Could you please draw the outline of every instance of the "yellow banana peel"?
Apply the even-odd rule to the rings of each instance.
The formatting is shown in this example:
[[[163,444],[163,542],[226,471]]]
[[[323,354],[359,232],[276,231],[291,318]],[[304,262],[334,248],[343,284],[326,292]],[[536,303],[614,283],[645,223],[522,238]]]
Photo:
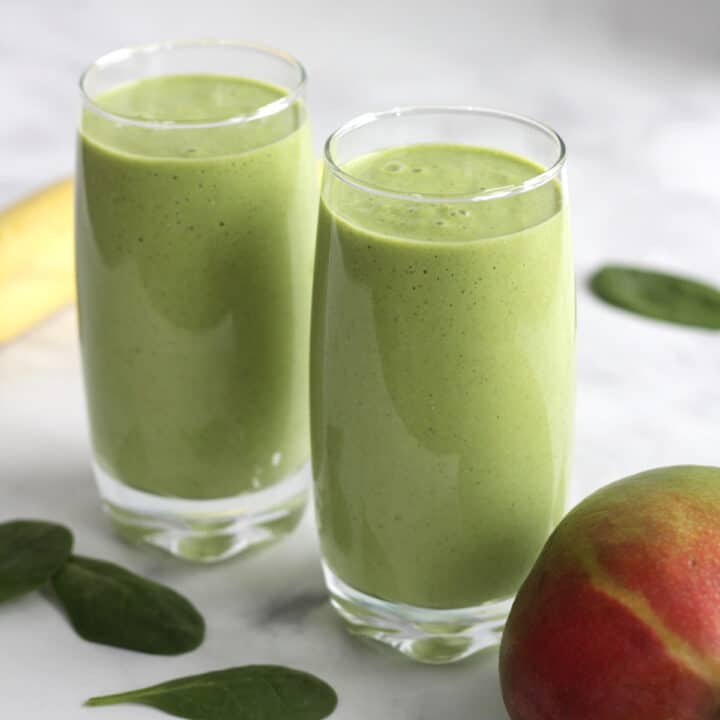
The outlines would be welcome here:
[[[68,178],[50,186],[26,198],[0,213],[0,344],[23,332],[61,307],[73,301],[75,296],[73,235],[73,180]]]

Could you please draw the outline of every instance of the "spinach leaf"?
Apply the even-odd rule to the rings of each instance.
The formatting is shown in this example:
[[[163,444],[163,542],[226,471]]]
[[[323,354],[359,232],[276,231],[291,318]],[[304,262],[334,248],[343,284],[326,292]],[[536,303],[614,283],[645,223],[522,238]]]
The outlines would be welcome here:
[[[53,587],[78,635],[89,641],[153,654],[170,655],[185,653],[198,647],[204,639],[205,624],[201,615],[188,600],[170,588],[139,576],[111,563],[90,558],[74,556],[53,579]]]
[[[320,720],[329,716],[337,706],[337,695],[331,687],[315,676],[285,667],[265,665],[250,665],[181,678],[146,688],[119,694],[92,698],[86,702],[87,706],[103,706],[127,703],[150,706],[174,716],[191,720]]]
[[[720,329],[720,290],[706,284],[690,279],[663,273],[621,266],[607,266],[595,273],[590,280],[590,286],[595,295],[611,304],[641,315],[673,323],[712,329]]]
[[[21,596],[38,589],[50,580],[52,576],[60,570],[70,556],[73,543],[72,532],[63,526],[48,522],[32,520],[15,520],[0,524],[0,602]]]

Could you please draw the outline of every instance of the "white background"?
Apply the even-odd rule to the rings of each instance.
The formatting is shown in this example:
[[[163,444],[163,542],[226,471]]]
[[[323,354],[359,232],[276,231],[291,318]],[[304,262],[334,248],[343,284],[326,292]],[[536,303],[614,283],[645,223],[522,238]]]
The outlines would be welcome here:
[[[682,270],[720,282],[720,45],[717,41],[720,8],[714,0],[661,3],[654,0],[527,0],[447,0],[443,3],[366,0],[362,4],[327,0],[145,1],[138,2],[0,0],[0,206],[72,170],[76,79],[83,66],[111,48],[161,39],[218,36],[272,44],[296,54],[307,66],[317,145],[337,125],[361,112],[417,102],[494,106],[536,116],[556,127],[568,143],[579,293],[579,387],[574,499],[624,475],[657,465],[720,462],[720,340],[717,334],[653,323],[598,304],[585,290],[586,274],[605,260],[627,260]],[[0,608],[0,717],[15,718],[148,720],[159,715],[143,708],[80,709],[81,702],[91,694],[118,691],[184,674],[251,662],[287,663],[318,673],[336,686],[341,698],[337,719],[439,720],[504,720],[493,651],[454,667],[425,668],[379,652],[347,637],[325,604],[311,517],[294,537],[259,555],[211,569],[190,567],[117,543],[99,512],[91,476],[72,308],[0,350],[0,517],[44,516],[68,522],[76,531],[78,550],[114,560],[176,586],[193,598],[209,619],[208,642],[195,653],[179,658],[153,658],[83,643],[40,595]]]

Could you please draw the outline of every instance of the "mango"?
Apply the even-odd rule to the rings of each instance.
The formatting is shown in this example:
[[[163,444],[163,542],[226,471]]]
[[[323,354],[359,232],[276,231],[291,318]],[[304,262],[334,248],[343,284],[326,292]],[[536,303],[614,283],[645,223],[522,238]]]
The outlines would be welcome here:
[[[500,678],[505,705],[512,720],[717,720],[720,716],[720,467],[678,466],[651,470],[623,479],[596,492],[571,511],[554,531],[515,599],[502,640],[500,654]]]

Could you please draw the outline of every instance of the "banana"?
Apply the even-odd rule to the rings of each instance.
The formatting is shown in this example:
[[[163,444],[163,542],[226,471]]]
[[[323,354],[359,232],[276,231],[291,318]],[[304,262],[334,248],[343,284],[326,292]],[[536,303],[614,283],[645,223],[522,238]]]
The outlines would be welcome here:
[[[0,213],[0,344],[23,332],[61,307],[73,301],[75,295],[73,236],[73,180],[67,179],[56,183],[22,200],[15,205]]]

